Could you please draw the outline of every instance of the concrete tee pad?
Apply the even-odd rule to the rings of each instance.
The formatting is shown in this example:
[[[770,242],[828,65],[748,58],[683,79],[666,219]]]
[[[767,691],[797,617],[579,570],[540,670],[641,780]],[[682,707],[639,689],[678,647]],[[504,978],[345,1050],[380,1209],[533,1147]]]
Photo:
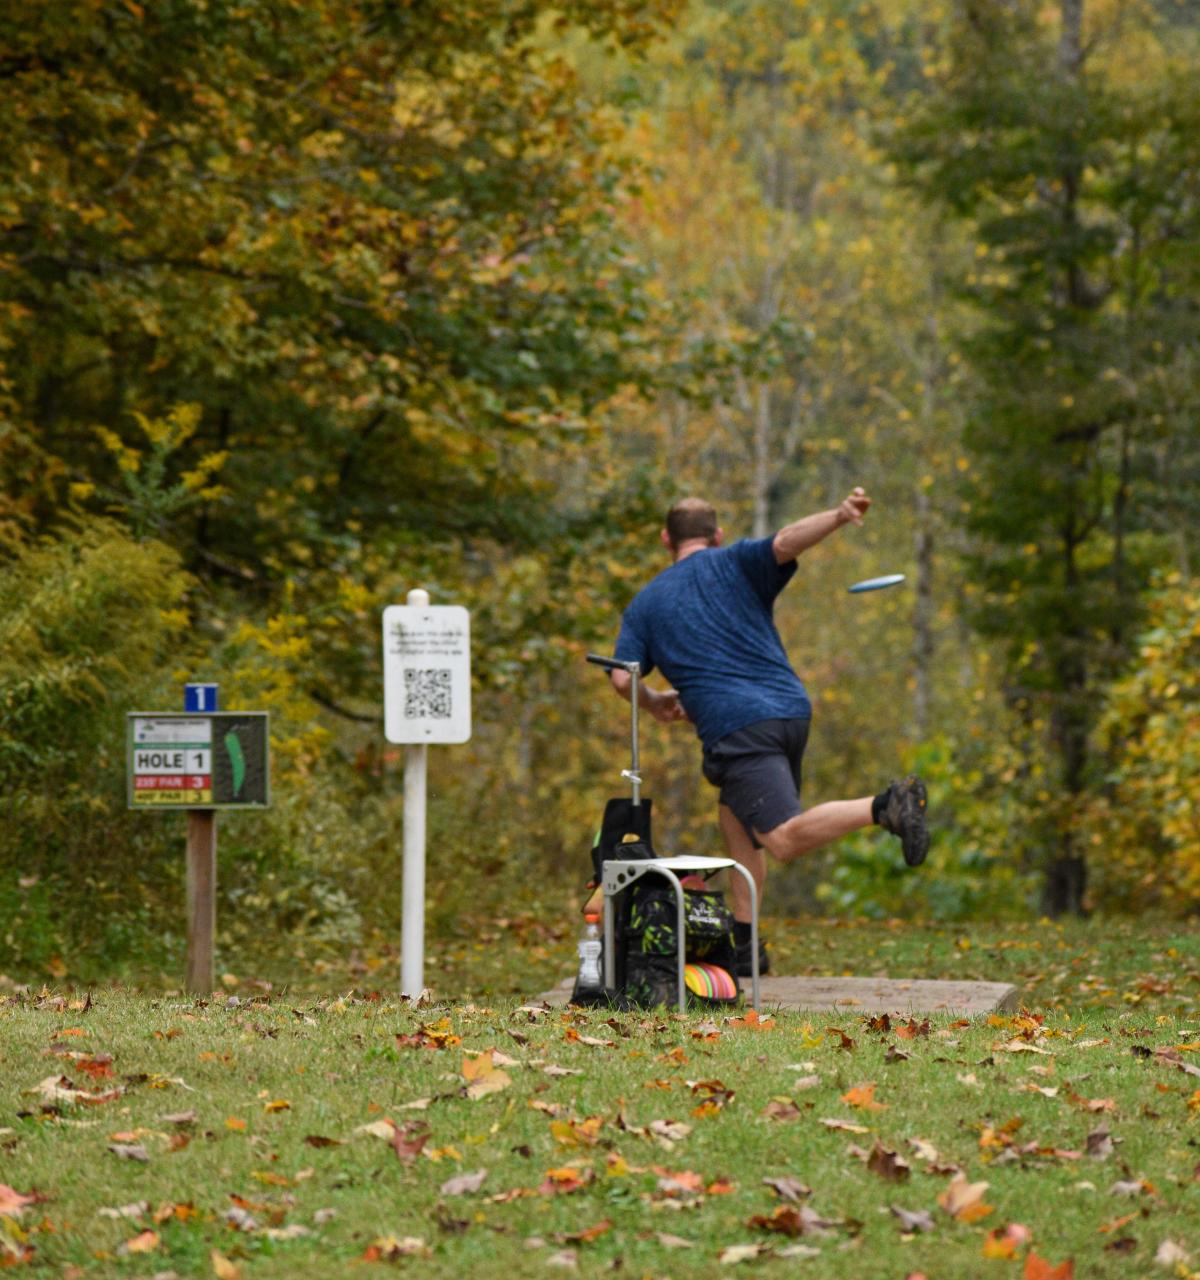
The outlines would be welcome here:
[[[964,1016],[1016,1010],[1019,1002],[1017,989],[1010,984],[991,982],[845,977],[808,977],[766,976],[761,979],[762,1008],[766,1010],[841,1012],[854,1011],[908,1015],[946,1014]],[[553,1007],[562,1007],[569,1001],[573,985],[573,979],[566,979],[540,997]],[[749,979],[741,979],[743,1000],[749,1004]]]

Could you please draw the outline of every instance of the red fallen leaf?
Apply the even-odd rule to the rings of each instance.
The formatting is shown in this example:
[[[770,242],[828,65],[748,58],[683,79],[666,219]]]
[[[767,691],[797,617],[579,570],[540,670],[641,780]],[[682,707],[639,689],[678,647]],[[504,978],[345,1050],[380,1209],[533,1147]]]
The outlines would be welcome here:
[[[1120,1229],[1131,1221],[1141,1216],[1138,1210],[1101,1225],[1097,1230],[1102,1234],[1109,1234]]]
[[[704,1189],[707,1195],[719,1195],[732,1194],[736,1189],[735,1185],[727,1178],[722,1177],[714,1180]]]
[[[402,1164],[410,1164],[419,1155],[429,1139],[429,1131],[417,1126],[396,1127],[393,1122],[394,1131],[391,1142],[394,1153]]]
[[[1018,1248],[1030,1243],[1032,1235],[1028,1228],[1018,1223],[1011,1223],[1001,1228],[997,1228],[987,1233],[982,1249],[983,1257],[1002,1260],[1014,1258]]]
[[[37,1202],[38,1198],[36,1194],[30,1195],[24,1195],[16,1191],[10,1186],[0,1183],[0,1216],[19,1217],[26,1207]]]
[[[1032,1250],[1026,1257],[1022,1280],[1074,1280],[1074,1259],[1069,1259],[1056,1266],[1035,1254]]]
[[[108,1054],[99,1054],[77,1058],[73,1062],[73,1067],[97,1079],[109,1079],[113,1078],[112,1061],[112,1056]]]
[[[887,1104],[880,1103],[874,1100],[875,1082],[869,1082],[852,1088],[842,1095],[840,1100],[857,1109],[876,1111],[887,1109]]]
[[[159,1247],[160,1237],[157,1232],[148,1229],[126,1241],[119,1247],[118,1252],[125,1254],[132,1254],[153,1252]]]
[[[578,1169],[565,1167],[547,1170],[543,1183],[536,1189],[536,1193],[542,1195],[555,1195],[568,1194],[581,1190],[593,1177],[591,1169]]]
[[[760,1018],[757,1010],[749,1009],[743,1017],[727,1019],[725,1024],[731,1027],[762,1031],[768,1031],[774,1029],[776,1025],[775,1018]]]
[[[699,1174],[692,1171],[682,1171],[675,1174],[662,1169],[658,1182],[658,1190],[668,1196],[699,1192],[703,1186],[703,1179]],[[654,1170],[659,1171],[656,1165]]]
[[[554,1238],[557,1244],[584,1244],[589,1243],[599,1238],[608,1232],[612,1226],[611,1220],[605,1219],[591,1227],[578,1232],[566,1234],[556,1234]]]
[[[798,1209],[790,1205],[781,1205],[769,1215],[754,1215],[748,1221],[748,1225],[761,1230],[793,1237],[802,1235],[805,1229],[803,1220]]]
[[[838,1027],[830,1026],[824,1028],[828,1033],[839,1038],[838,1048],[848,1052],[853,1051],[856,1046],[856,1042]]]
[[[883,1146],[877,1139],[867,1159],[867,1168],[887,1180],[904,1180],[910,1176],[911,1167],[898,1153]]]
[[[343,1145],[342,1140],[328,1137],[321,1135],[307,1135],[303,1140],[305,1144],[317,1148],[323,1148],[333,1146]]]
[[[867,1030],[883,1034],[891,1032],[891,1022],[890,1015],[885,1012],[874,1017],[865,1018],[864,1022]]]
[[[929,1037],[931,1028],[928,1019],[923,1020],[919,1025],[915,1019],[910,1017],[909,1022],[896,1028],[895,1033],[899,1039],[911,1040],[921,1037]]]

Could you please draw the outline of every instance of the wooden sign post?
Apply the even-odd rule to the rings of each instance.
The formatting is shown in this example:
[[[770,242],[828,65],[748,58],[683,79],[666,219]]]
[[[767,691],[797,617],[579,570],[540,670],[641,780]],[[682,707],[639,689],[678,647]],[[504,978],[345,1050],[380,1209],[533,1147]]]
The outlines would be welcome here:
[[[187,953],[185,977],[185,990],[195,994],[210,994],[214,986],[214,944],[216,913],[216,881],[217,815],[212,811],[191,809],[187,814],[186,885]]]
[[[269,725],[267,712],[218,712],[217,685],[187,685],[184,714],[133,712],[127,714],[128,808],[187,811],[186,870],[187,953],[184,985],[192,994],[209,995],[213,991],[217,863],[217,811],[223,809],[264,809],[269,803]]]

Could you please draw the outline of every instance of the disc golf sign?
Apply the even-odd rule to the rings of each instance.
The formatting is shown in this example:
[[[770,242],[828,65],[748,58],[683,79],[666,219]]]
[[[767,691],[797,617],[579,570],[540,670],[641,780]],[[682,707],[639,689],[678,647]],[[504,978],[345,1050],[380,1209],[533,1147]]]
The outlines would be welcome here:
[[[269,806],[269,741],[268,712],[198,713],[173,714],[132,712],[127,714],[127,764],[128,808],[140,810],[153,809],[259,809]]]
[[[471,737],[470,613],[462,606],[408,605],[387,607],[383,614],[383,635],[385,738],[395,744],[454,744],[467,742]]]

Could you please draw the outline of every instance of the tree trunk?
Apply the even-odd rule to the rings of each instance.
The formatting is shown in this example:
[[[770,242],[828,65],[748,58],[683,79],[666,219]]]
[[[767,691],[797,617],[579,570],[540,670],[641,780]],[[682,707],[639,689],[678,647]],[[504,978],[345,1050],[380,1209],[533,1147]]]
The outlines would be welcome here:
[[[1060,641],[1063,647],[1057,661],[1056,705],[1051,715],[1051,734],[1061,762],[1061,783],[1066,804],[1075,805],[1083,793],[1087,755],[1087,668],[1082,656],[1086,640],[1081,630],[1087,625],[1078,619],[1075,627],[1064,626]],[[1057,849],[1047,867],[1042,909],[1051,917],[1083,913],[1087,876],[1086,861],[1069,829],[1063,829]],[[1084,0],[1060,0],[1061,27],[1058,54],[1059,71],[1066,84],[1077,83],[1083,63],[1082,25]],[[1078,220],[1078,203],[1081,168],[1077,147],[1072,146],[1062,156],[1063,222],[1073,232]],[[1082,498],[1073,485],[1063,547],[1065,583],[1073,600],[1078,589],[1077,540],[1075,520]],[[1070,305],[1081,306],[1085,304],[1083,273],[1079,263],[1072,258],[1065,265],[1065,294]]]
[[[753,535],[756,539],[766,537],[770,532],[771,463],[770,454],[771,428],[771,401],[769,386],[763,381],[757,385],[754,403],[753,449]]]
[[[935,644],[933,632],[933,553],[934,539],[931,503],[928,490],[918,483],[916,498],[916,528],[915,535],[916,587],[913,617],[914,697],[913,709],[915,738],[919,742],[929,737],[932,671]]]

